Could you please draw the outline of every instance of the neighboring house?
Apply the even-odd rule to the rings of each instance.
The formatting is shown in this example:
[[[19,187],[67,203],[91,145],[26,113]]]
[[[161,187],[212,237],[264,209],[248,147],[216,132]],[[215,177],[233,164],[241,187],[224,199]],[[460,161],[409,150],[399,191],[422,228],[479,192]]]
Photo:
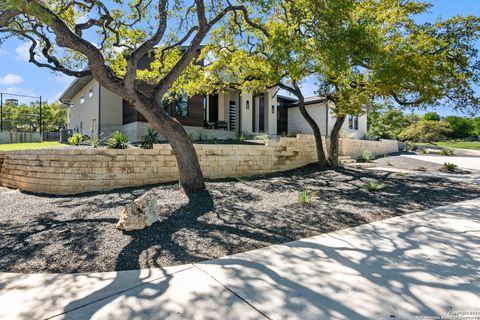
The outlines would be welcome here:
[[[319,126],[321,134],[326,137],[330,136],[333,127],[336,119],[335,115],[331,109],[327,107],[327,102],[324,98],[318,97],[309,97],[305,99],[305,105],[306,109]],[[363,139],[367,131],[367,114],[361,115],[348,115],[342,128],[341,133],[342,136],[352,138]],[[294,135],[300,133],[314,133],[301,114],[297,104],[294,103],[288,106],[288,135]]]

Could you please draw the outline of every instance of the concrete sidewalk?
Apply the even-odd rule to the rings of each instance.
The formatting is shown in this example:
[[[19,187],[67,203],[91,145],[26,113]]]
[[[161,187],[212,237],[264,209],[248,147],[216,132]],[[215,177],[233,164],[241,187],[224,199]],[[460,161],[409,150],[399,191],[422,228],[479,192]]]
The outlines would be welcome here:
[[[7,319],[204,319],[413,319],[417,316],[443,316],[455,311],[480,312],[480,198],[426,211],[407,215],[297,241],[196,264],[169,268],[121,272],[65,275],[34,275],[0,274],[0,319]]]

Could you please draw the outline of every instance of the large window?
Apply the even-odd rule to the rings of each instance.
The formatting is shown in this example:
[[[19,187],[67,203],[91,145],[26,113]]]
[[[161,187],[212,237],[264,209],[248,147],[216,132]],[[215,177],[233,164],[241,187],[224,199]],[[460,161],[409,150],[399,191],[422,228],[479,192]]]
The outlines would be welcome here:
[[[176,115],[182,117],[187,117],[188,115],[189,103],[189,99],[187,94],[185,93],[179,93],[181,94],[177,95],[176,102]]]

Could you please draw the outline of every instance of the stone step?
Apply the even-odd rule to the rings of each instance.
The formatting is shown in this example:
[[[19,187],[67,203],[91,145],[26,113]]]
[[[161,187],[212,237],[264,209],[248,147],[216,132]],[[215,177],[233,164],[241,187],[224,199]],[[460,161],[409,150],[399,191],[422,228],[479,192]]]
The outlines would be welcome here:
[[[349,160],[353,158],[350,156],[338,156],[338,160],[340,161],[341,160]]]

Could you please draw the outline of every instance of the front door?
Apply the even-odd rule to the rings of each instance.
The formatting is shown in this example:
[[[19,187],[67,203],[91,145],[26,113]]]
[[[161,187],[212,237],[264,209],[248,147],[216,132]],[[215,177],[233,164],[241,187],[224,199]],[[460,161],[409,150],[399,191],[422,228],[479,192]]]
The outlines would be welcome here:
[[[210,122],[214,122],[218,121],[218,95],[210,95],[209,98],[209,107],[208,116],[209,114],[208,121]]]

